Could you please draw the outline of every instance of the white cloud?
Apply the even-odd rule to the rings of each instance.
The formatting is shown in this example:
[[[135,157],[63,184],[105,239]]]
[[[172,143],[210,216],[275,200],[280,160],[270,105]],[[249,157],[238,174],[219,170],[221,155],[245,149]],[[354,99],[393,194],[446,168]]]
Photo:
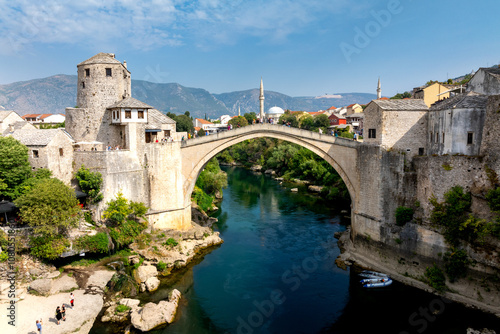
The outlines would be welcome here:
[[[300,32],[303,28],[315,20],[317,16],[335,12],[344,6],[347,0],[331,0],[327,2],[322,0],[200,0],[196,1],[180,0],[149,0],[145,1],[129,0],[84,0],[67,2],[59,0],[20,0],[14,1],[0,0],[0,54],[10,54],[20,52],[30,48],[36,43],[55,44],[60,43],[72,45],[85,43],[91,45],[110,45],[123,44],[136,49],[151,49],[169,45],[181,45],[188,39],[194,44],[202,47],[207,45],[233,43],[243,36],[257,36],[271,42],[284,40],[292,33]]]

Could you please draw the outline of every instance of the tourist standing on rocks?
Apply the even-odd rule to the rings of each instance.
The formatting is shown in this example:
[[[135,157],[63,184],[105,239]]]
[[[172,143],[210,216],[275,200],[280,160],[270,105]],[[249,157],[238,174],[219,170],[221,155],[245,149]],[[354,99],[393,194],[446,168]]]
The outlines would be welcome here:
[[[62,306],[62,312],[61,310],[62,316],[63,321],[64,321],[66,320],[65,315],[66,311],[64,303]]]
[[[38,320],[36,320],[36,324],[38,332],[41,334],[42,332],[42,319]]]
[[[71,291],[70,296],[70,300],[71,308],[75,307],[74,306],[74,295]]]
[[[57,306],[56,311],[56,318],[58,326],[60,323],[60,319],[61,321],[62,315],[61,310],[59,306]]]

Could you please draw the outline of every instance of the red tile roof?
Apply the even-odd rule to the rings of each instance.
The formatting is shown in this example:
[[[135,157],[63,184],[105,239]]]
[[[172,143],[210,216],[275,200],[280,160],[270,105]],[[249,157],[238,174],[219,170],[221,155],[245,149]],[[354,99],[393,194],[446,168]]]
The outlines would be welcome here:
[[[196,120],[202,124],[213,124],[213,123],[206,120],[200,118],[196,118]]]
[[[337,108],[333,106],[329,108],[327,109],[329,110],[333,110],[337,109]]]

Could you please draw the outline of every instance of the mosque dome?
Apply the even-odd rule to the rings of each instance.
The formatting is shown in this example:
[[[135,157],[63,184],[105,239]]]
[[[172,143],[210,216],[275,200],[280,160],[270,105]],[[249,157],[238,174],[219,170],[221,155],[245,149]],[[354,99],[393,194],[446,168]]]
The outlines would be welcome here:
[[[271,108],[270,108],[267,113],[269,115],[273,114],[274,115],[280,114],[284,114],[284,110],[282,108],[275,106]]]

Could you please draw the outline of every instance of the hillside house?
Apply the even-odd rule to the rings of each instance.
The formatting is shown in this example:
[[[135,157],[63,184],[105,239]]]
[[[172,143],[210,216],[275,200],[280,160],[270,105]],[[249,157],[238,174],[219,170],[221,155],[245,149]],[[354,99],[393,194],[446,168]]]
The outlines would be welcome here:
[[[429,154],[453,154],[478,155],[481,144],[488,96],[472,92],[455,96],[446,100],[440,101],[430,107],[428,121],[428,146]]]
[[[206,131],[215,124],[207,120],[199,118],[195,118],[193,122],[194,127],[198,127]]]
[[[0,135],[6,135],[15,131],[15,130],[26,129],[35,129],[35,127],[31,124],[26,121],[14,111],[0,110]]]
[[[53,125],[60,124],[65,122],[65,115],[61,114],[26,114],[28,115],[23,115],[22,118],[28,122],[39,128],[41,124],[48,125]]]
[[[467,88],[467,92],[475,92],[486,95],[500,95],[500,67],[496,67],[494,68],[480,68],[473,76],[468,83]]]
[[[351,115],[355,113],[361,113],[363,112],[363,108],[359,104],[355,103],[356,104],[352,104],[346,107],[346,114],[347,116]]]
[[[380,145],[386,149],[391,149],[405,152],[408,156],[423,155],[425,152],[427,133],[427,119],[428,107],[422,99],[395,100],[384,100],[380,99],[371,101],[364,110],[364,128],[363,132],[364,142],[368,144]]]
[[[446,86],[439,83],[435,83],[428,86],[420,87],[414,89],[413,98],[416,99],[423,99],[426,104],[429,107],[437,101],[442,100],[449,97],[450,95],[449,91],[449,87]]]
[[[357,112],[346,117],[346,124],[350,124],[354,130],[355,131],[359,133],[360,131],[361,133],[363,129],[363,125],[364,113],[362,112]]]
[[[338,114],[332,114],[328,117],[329,119],[331,127],[332,126],[336,126],[344,124],[344,125],[348,123],[347,122],[346,117],[342,116]]]
[[[28,147],[28,158],[33,170],[44,168],[51,170],[54,176],[69,185],[73,176],[73,164],[74,154],[73,146],[74,142],[70,135],[63,129],[22,129],[15,131],[9,135],[16,139],[24,145]]]

